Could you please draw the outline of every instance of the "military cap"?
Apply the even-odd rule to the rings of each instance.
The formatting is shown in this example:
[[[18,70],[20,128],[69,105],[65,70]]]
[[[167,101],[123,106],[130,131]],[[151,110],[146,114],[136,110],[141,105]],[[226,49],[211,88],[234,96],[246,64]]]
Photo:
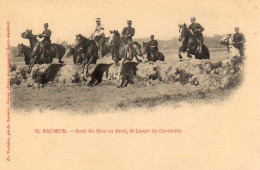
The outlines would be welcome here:
[[[100,18],[96,18],[96,22],[100,22],[102,20]]]
[[[154,35],[151,35],[151,37],[154,37]]]
[[[191,20],[196,20],[196,17],[191,17]]]
[[[48,23],[45,23],[44,26],[48,26]]]
[[[132,20],[127,20],[127,23],[132,23]]]
[[[238,29],[239,31],[239,27],[235,27],[235,31],[236,30]]]

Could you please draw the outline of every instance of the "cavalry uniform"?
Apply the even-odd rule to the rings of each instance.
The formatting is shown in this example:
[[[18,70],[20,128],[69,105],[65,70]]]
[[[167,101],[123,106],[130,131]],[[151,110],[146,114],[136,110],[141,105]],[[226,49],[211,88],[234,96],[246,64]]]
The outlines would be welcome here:
[[[128,23],[128,27],[124,27],[124,28],[121,34],[122,36],[123,42],[126,43],[128,39],[129,40],[132,42],[132,37],[133,37],[135,33],[135,30],[132,26],[131,28],[132,21],[128,20],[127,23]]]
[[[194,23],[190,25],[189,28],[190,29],[191,29],[194,35],[203,43],[204,39],[202,32],[204,31],[204,28],[198,23]]]
[[[132,21],[130,20],[127,21],[128,27],[124,27],[124,28],[121,34],[122,36],[122,40],[126,45],[127,43],[127,49],[126,51],[131,55],[132,55],[131,52],[132,51],[134,51],[132,40],[132,36],[133,37],[135,33],[135,29],[130,25],[132,25]]]
[[[43,31],[42,34],[39,35],[40,38],[44,37],[43,42],[42,40],[43,44],[43,57],[45,54],[46,49],[48,49],[51,44],[51,39],[50,38],[52,33],[51,30],[47,29]],[[45,22],[44,27],[48,27],[48,23],[46,23]]]
[[[152,52],[158,51],[158,41],[156,40],[152,40],[148,42],[148,44]]]
[[[92,35],[93,35],[95,41],[97,42],[99,51],[99,54],[101,57],[102,53],[103,47],[105,43],[105,37],[104,28],[101,24],[97,24],[94,32]],[[100,22],[100,18],[97,18],[96,21],[99,22]]]
[[[234,47],[238,49],[241,56],[244,56],[244,48],[245,38],[243,34],[238,32],[234,34],[233,37],[233,41]],[[238,29],[240,28],[235,28]]]

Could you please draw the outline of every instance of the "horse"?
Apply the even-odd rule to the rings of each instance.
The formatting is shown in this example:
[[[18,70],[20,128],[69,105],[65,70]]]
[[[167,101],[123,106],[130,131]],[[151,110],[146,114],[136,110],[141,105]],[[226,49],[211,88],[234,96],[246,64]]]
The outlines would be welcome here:
[[[25,58],[25,63],[26,65],[30,65],[31,62],[33,58],[33,54],[31,48],[27,46],[26,46],[23,44],[18,44],[18,56],[19,56],[23,55]],[[37,58],[37,60],[35,60],[35,64],[39,64],[48,63],[48,58]]]
[[[226,34],[226,35],[222,37],[219,41],[219,42],[221,45],[225,45],[227,47],[228,57],[232,57],[237,55],[238,57],[239,53],[239,50],[233,46],[233,34]]]
[[[110,37],[105,37],[105,41],[104,44],[100,44],[100,42],[95,40],[95,39],[92,35],[91,39],[92,39],[96,42],[98,47],[101,46],[102,46],[101,57],[103,57],[107,55],[109,52],[110,54],[110,48],[108,44],[109,38]]]
[[[147,59],[148,61],[152,61],[154,62],[158,60],[163,61],[165,60],[165,58],[163,54],[161,52],[157,51],[153,51],[150,47],[148,43],[144,42],[143,43],[143,49],[142,53],[145,54],[147,53]]]
[[[219,41],[219,42],[221,45],[225,45],[227,48],[228,54],[230,52],[230,48],[232,48],[232,44],[231,46],[232,42],[233,37],[232,34],[226,34],[226,35],[222,37]]]
[[[58,44],[54,43],[50,45],[48,50],[46,50],[46,56],[43,56],[43,51],[42,53],[43,47],[43,43],[37,40],[38,35],[33,35],[32,30],[27,30],[21,34],[22,38],[27,39],[29,39],[30,45],[33,55],[33,61],[32,59],[28,70],[29,74],[30,73],[35,63],[38,58],[45,58],[45,62],[43,63],[52,63],[53,59],[55,57],[59,59],[59,63],[63,63],[63,61],[61,60],[65,53],[65,47],[60,44]]]
[[[121,68],[125,61],[132,61],[133,57],[135,57],[138,62],[141,62],[143,60],[139,60],[137,56],[137,55],[143,57],[143,55],[141,49],[141,45],[136,42],[133,42],[132,47],[134,48],[129,48],[129,50],[127,50],[127,45],[123,42],[121,37],[118,31],[117,30],[111,31],[110,32],[110,37],[108,43],[110,47],[112,56],[112,58],[115,62],[116,66],[123,57],[123,59],[121,64]]]
[[[81,54],[78,50],[78,48],[77,50],[74,46],[74,48],[70,45],[69,44],[66,52],[64,56],[67,57],[69,57],[71,54],[73,57],[73,63],[75,64],[79,64],[77,63],[81,64],[83,63],[83,59]]]
[[[197,46],[198,48],[199,43],[196,36],[191,32],[185,23],[183,25],[179,25],[179,31],[180,35],[179,37],[179,41],[182,41],[182,45],[179,49],[179,55],[178,55],[180,60],[182,60],[182,57],[181,52],[183,52],[187,51],[187,57],[192,58],[191,54],[194,55],[195,55],[195,59],[210,59],[210,55],[208,47],[204,44],[202,44],[202,47],[200,52],[197,51]]]
[[[23,44],[18,44],[17,48],[18,48],[17,56],[18,54],[18,56],[22,56],[23,54],[24,58],[25,64],[28,65],[30,64],[32,57],[32,52],[31,48]]]
[[[82,56],[83,60],[82,73],[83,73],[84,73],[84,69],[87,64],[86,72],[86,76],[88,73],[89,65],[92,64],[96,64],[96,62],[98,58],[98,47],[96,43],[93,39],[89,39],[85,37],[80,34],[79,34],[77,35],[76,36],[76,48],[78,48],[81,56]],[[84,74],[83,74],[83,78],[84,78]]]

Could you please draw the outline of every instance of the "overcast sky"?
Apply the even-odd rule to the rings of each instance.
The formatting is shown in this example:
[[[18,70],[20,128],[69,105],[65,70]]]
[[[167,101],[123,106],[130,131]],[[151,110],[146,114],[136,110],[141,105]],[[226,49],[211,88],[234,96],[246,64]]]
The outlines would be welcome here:
[[[9,1],[8,6],[8,11],[11,11],[8,19],[11,23],[11,45],[17,45],[17,43],[24,43],[28,44],[28,40],[21,39],[21,33],[28,29],[33,29],[33,34],[38,34],[42,32],[44,23],[48,21],[52,34],[51,38],[53,42],[62,41],[67,41],[69,44],[74,42],[76,34],[80,33],[88,37],[95,28],[95,18],[100,17],[105,29],[106,36],[109,36],[109,30],[117,29],[121,32],[128,19],[133,20],[133,26],[136,30],[135,38],[140,38],[149,37],[149,35],[154,34],[156,39],[160,39],[167,40],[178,35],[178,24],[185,23],[190,24],[190,17],[195,16],[197,20],[205,29],[204,35],[209,36],[216,34],[223,34],[233,32],[235,26],[240,26],[242,32],[246,31],[247,25],[251,20],[251,16],[255,15],[257,4],[246,0],[231,0],[227,1],[223,0],[208,0],[203,2],[200,0],[185,1],[181,0],[176,1],[170,0],[160,0],[156,1],[150,0],[126,0],[120,1],[116,0],[80,1],[71,0],[67,1],[54,1],[50,0],[34,1],[24,0],[20,2],[14,1]]]

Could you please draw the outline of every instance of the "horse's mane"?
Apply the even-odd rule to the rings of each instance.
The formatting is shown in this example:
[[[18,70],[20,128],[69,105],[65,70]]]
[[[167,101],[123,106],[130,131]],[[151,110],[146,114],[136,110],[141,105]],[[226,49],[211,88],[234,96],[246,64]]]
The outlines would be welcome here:
[[[112,32],[115,36],[116,38],[117,36],[118,41],[122,43],[123,43],[122,39],[119,32],[116,30],[112,31]]]
[[[120,34],[116,29],[114,32],[117,37],[120,38]]]
[[[81,41],[82,41],[82,43],[81,46],[86,46],[89,42],[91,42],[92,40],[90,40],[88,38],[80,34],[79,35],[76,35],[76,37],[80,37]],[[93,40],[94,41],[94,40]]]
[[[140,48],[141,48],[141,45],[137,42],[132,42],[135,44]]]
[[[195,36],[188,27],[186,23],[185,23],[181,25],[184,30],[185,28],[185,31],[190,35],[188,36],[194,37],[195,37]]]
[[[82,40],[84,45],[85,44],[89,42],[89,39],[86,37],[80,34],[78,35],[76,36],[79,36]]]
[[[18,44],[18,48],[20,45],[24,50],[24,48],[30,50],[31,52],[31,48],[30,47],[23,44]]]
[[[188,27],[186,23],[184,23],[183,26],[186,30],[187,31],[192,34],[192,33]]]

